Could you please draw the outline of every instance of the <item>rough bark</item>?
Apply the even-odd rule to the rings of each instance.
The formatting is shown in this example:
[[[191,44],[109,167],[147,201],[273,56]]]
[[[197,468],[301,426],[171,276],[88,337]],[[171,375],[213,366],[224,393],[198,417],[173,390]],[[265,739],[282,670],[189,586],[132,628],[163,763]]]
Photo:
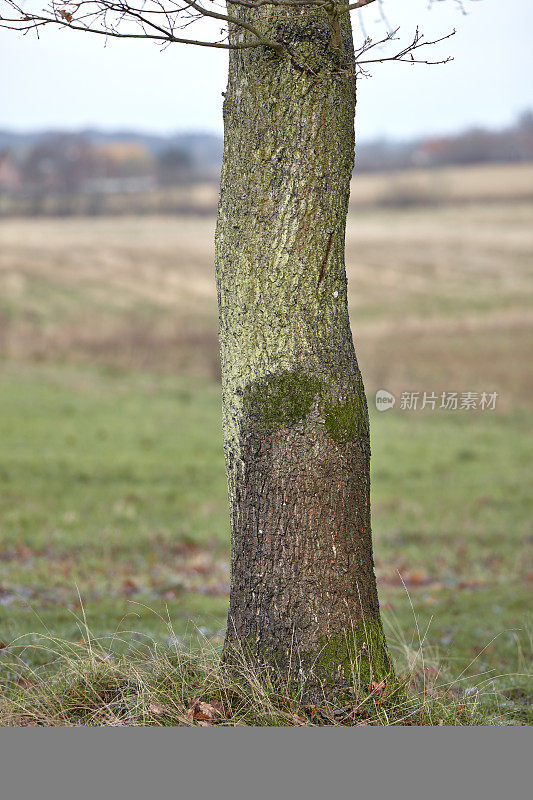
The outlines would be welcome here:
[[[237,642],[260,663],[276,667],[288,680],[306,679],[310,695],[320,687],[330,692],[354,683],[353,663],[362,684],[385,677],[391,669],[381,625],[373,566],[369,497],[369,433],[367,405],[349,324],[344,256],[345,227],[354,154],[355,85],[351,26],[347,15],[340,25],[323,12],[272,8],[250,10],[233,6],[230,11],[252,22],[271,38],[288,44],[288,54],[283,57],[266,48],[231,51],[224,105],[225,143],[216,244],[216,257],[223,392],[223,422],[232,529],[232,581],[225,653]],[[230,31],[235,42],[243,32]]]

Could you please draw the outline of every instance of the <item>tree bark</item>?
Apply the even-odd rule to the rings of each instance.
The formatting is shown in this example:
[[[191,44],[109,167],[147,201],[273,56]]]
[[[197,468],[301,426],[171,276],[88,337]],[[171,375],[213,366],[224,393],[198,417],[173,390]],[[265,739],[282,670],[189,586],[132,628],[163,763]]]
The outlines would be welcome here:
[[[223,424],[232,531],[232,579],[225,656],[237,642],[258,663],[276,668],[286,681],[305,682],[307,695],[339,693],[356,682],[363,687],[392,673],[381,624],[372,555],[369,495],[369,431],[367,406],[350,330],[344,257],[345,227],[354,154],[355,87],[352,34],[348,14],[340,24],[322,11],[267,7],[255,10],[231,5],[231,13],[253,23],[271,39],[285,43],[288,53],[282,56],[265,47],[230,51],[228,84],[224,104],[225,143],[216,242],[216,258],[223,393]],[[230,30],[231,41],[252,41],[252,34]]]

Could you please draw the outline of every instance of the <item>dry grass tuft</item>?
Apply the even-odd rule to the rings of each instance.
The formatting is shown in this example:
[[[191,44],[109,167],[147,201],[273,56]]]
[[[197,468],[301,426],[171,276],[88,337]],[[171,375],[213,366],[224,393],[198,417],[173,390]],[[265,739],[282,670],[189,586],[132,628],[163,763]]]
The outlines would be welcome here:
[[[249,665],[242,651],[236,650],[233,663],[228,667],[220,663],[220,646],[198,634],[192,646],[182,648],[179,637],[169,636],[174,645],[166,648],[151,641],[122,657],[114,650],[121,637],[94,639],[85,623],[85,637],[76,643],[52,637],[26,637],[9,645],[10,680],[0,687],[0,726],[66,726],[230,726],[292,727],[327,726],[466,726],[527,724],[523,692],[506,684],[482,676],[475,686],[465,687],[460,678],[450,680],[435,654],[430,653],[422,640],[415,649],[399,638],[392,646],[397,664],[402,664],[402,671],[397,678],[363,687],[355,681],[351,691],[354,700],[337,705],[324,697],[321,702],[308,703],[305,698],[305,684],[287,686],[278,675],[258,671]],[[48,664],[38,669],[27,666],[25,656],[29,648],[48,652]]]

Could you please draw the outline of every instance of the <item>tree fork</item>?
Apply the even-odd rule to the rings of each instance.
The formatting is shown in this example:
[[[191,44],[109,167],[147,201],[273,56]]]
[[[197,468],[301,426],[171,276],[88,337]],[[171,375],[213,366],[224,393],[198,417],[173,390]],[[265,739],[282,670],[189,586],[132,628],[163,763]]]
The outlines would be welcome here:
[[[244,647],[249,657],[282,673],[283,678],[306,683],[308,695],[342,693],[357,681],[364,687],[393,673],[380,620],[371,544],[368,410],[349,325],[344,251],[345,229],[354,151],[355,78],[353,42],[349,14],[336,18],[333,32],[328,10],[269,6],[254,8],[227,4],[231,12],[285,47],[289,56],[279,56],[268,47],[230,50],[228,83],[224,104],[225,141],[216,240],[216,259],[223,394],[223,428],[232,528],[232,578],[225,655],[229,662],[234,645]],[[249,33],[230,25],[230,42],[246,42]]]

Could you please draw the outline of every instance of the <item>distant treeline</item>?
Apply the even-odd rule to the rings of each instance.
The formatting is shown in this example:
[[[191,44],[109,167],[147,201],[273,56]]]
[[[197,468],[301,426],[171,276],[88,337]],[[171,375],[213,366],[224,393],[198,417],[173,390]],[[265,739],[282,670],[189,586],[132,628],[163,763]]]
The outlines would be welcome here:
[[[533,112],[529,111],[522,114],[513,126],[496,131],[491,131],[480,127],[469,129],[454,135],[429,137],[405,142],[382,140],[361,144],[356,147],[356,171],[361,172],[401,170],[416,167],[435,167],[457,165],[468,165],[486,163],[506,163],[533,160]]]
[[[0,191],[10,196],[23,196],[38,203],[46,195],[89,195],[96,197],[109,194],[146,192],[169,186],[218,179],[222,150],[220,136],[205,134],[185,134],[172,137],[159,137],[128,133],[106,134],[91,130],[74,133],[52,132],[29,134],[16,134],[0,131]]]
[[[9,214],[89,214],[132,212],[144,209],[153,213],[161,212],[212,211],[213,199],[198,188],[218,182],[222,153],[222,138],[213,134],[180,134],[167,137],[128,132],[104,133],[93,129],[79,132],[51,132],[22,134],[0,131],[0,213]],[[478,128],[443,137],[431,137],[408,142],[380,141],[358,144],[356,150],[356,172],[390,172],[407,169],[500,162],[533,161],[533,111],[521,115],[515,124],[503,130],[494,131]]]

